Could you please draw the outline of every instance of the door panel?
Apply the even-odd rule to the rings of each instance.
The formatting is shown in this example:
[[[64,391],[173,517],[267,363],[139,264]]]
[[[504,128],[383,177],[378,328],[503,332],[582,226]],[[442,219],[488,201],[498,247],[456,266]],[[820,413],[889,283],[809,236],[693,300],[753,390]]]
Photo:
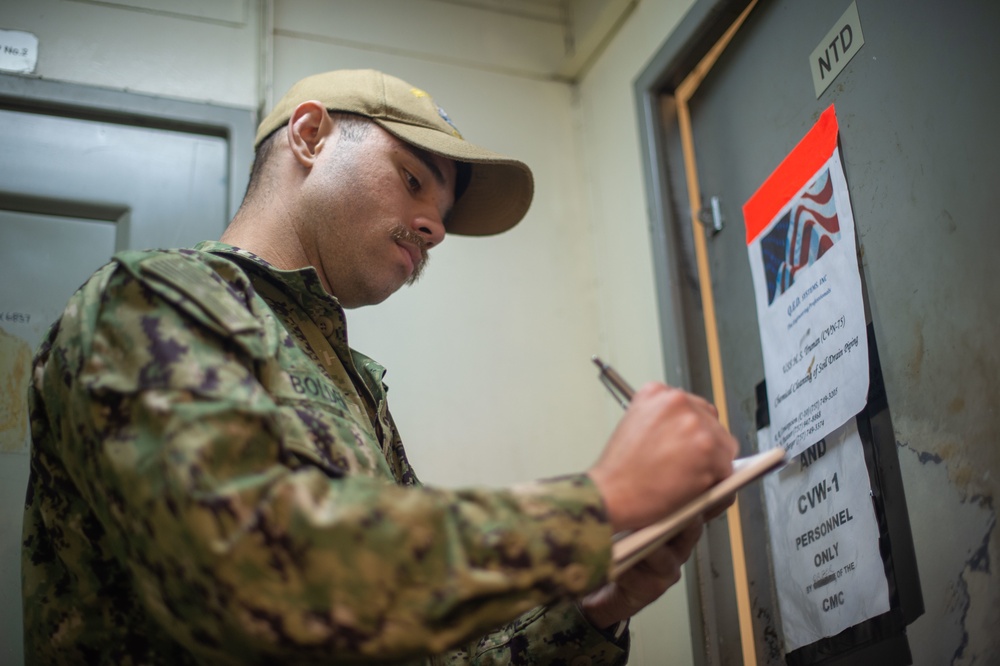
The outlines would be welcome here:
[[[857,0],[865,41],[863,48],[817,101],[807,59],[851,1],[762,0],[689,102],[702,196],[720,195],[727,227],[707,241],[731,428],[748,449],[755,442],[755,387],[764,375],[741,207],[830,104],[835,104],[840,124],[840,144],[857,227],[861,266],[894,429],[926,611],[907,632],[915,664],[968,663],[1000,655],[1000,644],[994,634],[1000,603],[1000,583],[981,561],[1000,552],[994,507],[1000,466],[998,448],[1000,355],[994,342],[1000,323],[1000,291],[990,281],[993,251],[1000,243],[1000,226],[992,222],[1000,203],[996,178],[1000,139],[992,118],[1000,100],[1000,44],[993,33],[1000,22],[1000,4],[987,0],[959,3],[922,0],[901,4]],[[773,637],[780,630],[771,579],[782,563],[767,563],[766,523],[758,503],[748,502],[744,519],[760,663],[783,663]],[[739,657],[724,650],[722,663]]]
[[[221,137],[75,117],[0,108],[0,140],[5,157],[0,163],[0,290],[0,362],[8,381],[0,382],[0,400],[7,408],[0,415],[0,512],[0,664],[23,663],[20,591],[20,538],[28,465],[28,438],[25,393],[30,375],[30,357],[74,290],[118,249],[189,246],[205,238],[219,238],[227,221],[230,192],[228,141]]]
[[[116,227],[115,222],[0,210],[0,265],[4,266],[5,278],[0,283],[0,301],[5,321],[1,324],[8,332],[21,338],[33,349],[40,343],[49,326],[60,313],[69,296],[91,273],[114,253],[116,245]]]
[[[190,245],[208,237],[218,238],[226,222],[228,190],[227,144],[224,138],[175,131],[7,110],[0,112],[0,141],[18,159],[0,164],[0,192],[47,201],[53,206],[113,206],[133,212],[128,236],[119,247],[176,247]]]

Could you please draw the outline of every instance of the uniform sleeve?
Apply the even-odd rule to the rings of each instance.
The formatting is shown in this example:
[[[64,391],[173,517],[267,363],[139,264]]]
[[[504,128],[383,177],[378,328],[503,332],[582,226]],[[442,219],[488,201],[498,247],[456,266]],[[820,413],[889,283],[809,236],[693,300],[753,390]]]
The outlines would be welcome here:
[[[575,602],[567,599],[549,605],[537,607],[505,626],[486,635],[464,650],[456,651],[432,661],[437,666],[456,666],[467,664],[474,666],[541,666],[554,665],[603,666],[621,666],[627,662],[629,654],[629,635],[627,631],[618,639],[594,628],[583,616]]]
[[[64,321],[39,382],[44,399],[66,406],[55,418],[64,466],[116,545],[118,560],[129,569],[146,611],[176,640],[200,658],[213,663],[402,660],[440,653],[541,606],[584,593],[604,581],[610,560],[610,532],[597,490],[583,474],[500,490],[405,488],[377,477],[339,473],[336,467],[303,463],[276,403],[257,381],[264,359],[171,302],[165,301],[138,276],[119,269],[101,291],[85,288]],[[553,613],[539,613],[493,651],[511,651],[521,637],[544,635]],[[475,664],[522,663],[487,659],[487,649]],[[348,425],[330,437],[351,437]],[[248,329],[238,335],[265,335]]]

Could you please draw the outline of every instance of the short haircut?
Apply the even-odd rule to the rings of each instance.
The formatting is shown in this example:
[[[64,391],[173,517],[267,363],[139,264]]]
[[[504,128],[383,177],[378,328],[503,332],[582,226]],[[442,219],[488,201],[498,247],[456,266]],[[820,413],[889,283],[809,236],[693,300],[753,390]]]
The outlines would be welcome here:
[[[274,130],[260,142],[256,149],[247,187],[244,198],[248,198],[255,193],[263,178],[263,171],[271,156],[278,137],[286,126],[282,125]],[[339,123],[342,136],[345,140],[356,143],[362,141],[370,130],[372,122],[368,118],[355,114],[337,112],[328,110],[329,117]]]
[[[273,131],[261,141],[255,151],[255,155],[244,199],[248,198],[255,193],[264,177],[263,173],[274,149],[278,136],[285,127],[284,125]],[[374,123],[368,118],[358,114],[346,113],[328,110],[330,117],[340,125],[341,138],[352,143],[358,143],[364,140]],[[471,179],[471,164],[456,161],[456,179],[454,197],[456,201],[465,191]]]

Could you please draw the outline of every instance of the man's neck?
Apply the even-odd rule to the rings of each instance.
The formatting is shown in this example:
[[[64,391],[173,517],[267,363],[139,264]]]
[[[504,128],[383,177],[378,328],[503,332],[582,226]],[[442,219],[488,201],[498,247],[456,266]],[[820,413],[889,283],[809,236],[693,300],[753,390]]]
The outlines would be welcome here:
[[[244,205],[240,209],[220,239],[220,241],[256,254],[277,268],[284,270],[294,270],[311,265],[291,225],[284,221],[269,219],[266,214],[257,214]]]

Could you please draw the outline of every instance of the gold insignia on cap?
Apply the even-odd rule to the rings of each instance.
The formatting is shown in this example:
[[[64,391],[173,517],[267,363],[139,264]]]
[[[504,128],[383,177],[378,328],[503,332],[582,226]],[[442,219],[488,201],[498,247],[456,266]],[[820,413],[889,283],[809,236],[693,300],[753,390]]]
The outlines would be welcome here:
[[[429,97],[428,93],[418,88],[414,87],[409,90],[415,97],[420,98]]]

